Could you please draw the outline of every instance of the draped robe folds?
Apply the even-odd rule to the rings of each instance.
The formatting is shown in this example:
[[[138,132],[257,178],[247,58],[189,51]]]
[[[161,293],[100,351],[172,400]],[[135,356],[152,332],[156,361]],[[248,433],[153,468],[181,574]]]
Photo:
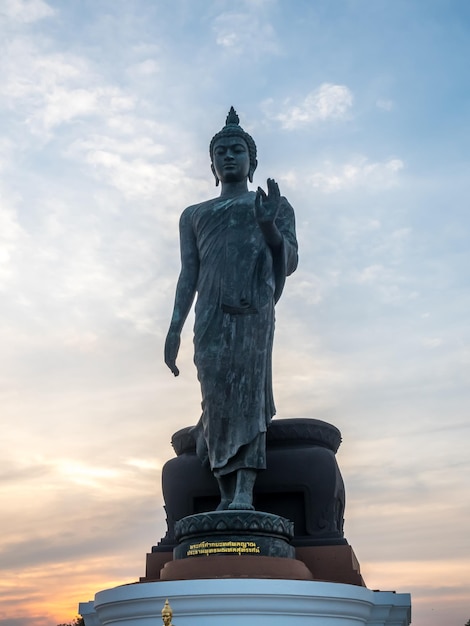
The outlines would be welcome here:
[[[188,207],[181,216],[180,225],[181,244],[198,255],[199,265],[194,333],[194,358],[202,393],[202,416],[193,430],[198,455],[203,463],[209,463],[214,475],[221,476],[243,468],[262,469],[266,468],[265,441],[267,428],[275,412],[272,388],[272,370],[271,363],[274,328],[274,306],[281,294],[286,277],[297,267],[297,246],[293,209],[283,196],[276,223],[282,237],[282,245],[273,253],[265,241],[254,214],[255,192],[248,192],[233,198],[218,198]]]

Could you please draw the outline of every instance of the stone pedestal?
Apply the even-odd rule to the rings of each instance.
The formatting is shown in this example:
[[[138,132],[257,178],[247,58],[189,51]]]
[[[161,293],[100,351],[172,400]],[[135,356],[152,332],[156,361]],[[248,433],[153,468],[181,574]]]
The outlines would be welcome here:
[[[408,626],[410,622],[410,594],[396,594],[392,592],[375,592],[359,586],[310,581],[243,579],[177,581],[133,584],[102,591],[96,594],[94,608],[101,626],[154,626],[161,623],[161,611],[167,597],[173,610],[173,623],[177,626],[247,626],[319,626]],[[85,616],[85,626],[96,626],[91,621],[92,615],[88,612]]]
[[[216,511],[193,515],[184,518],[175,524],[175,537],[177,544],[173,551],[173,560],[166,563],[158,573],[159,580],[182,580],[218,578],[271,578],[312,580],[312,575],[304,563],[295,559],[295,549],[291,544],[294,532],[292,521],[279,516],[258,511]]]
[[[188,516],[175,524],[175,537],[177,544],[173,552],[173,559],[182,559],[194,557],[214,555],[231,556],[244,555],[277,557],[284,558],[295,558],[295,549],[290,545],[294,532],[293,523],[289,520],[279,516],[259,511],[215,511]]]

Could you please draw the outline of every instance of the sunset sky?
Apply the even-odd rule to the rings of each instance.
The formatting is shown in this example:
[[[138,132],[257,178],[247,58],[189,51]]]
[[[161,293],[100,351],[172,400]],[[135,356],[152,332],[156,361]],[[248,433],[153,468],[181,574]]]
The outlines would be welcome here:
[[[412,593],[413,626],[463,626],[470,617],[470,245],[470,2],[463,0],[0,0],[0,512],[0,626],[53,626],[74,618],[79,602],[91,600],[98,590],[137,580],[145,571],[145,555],[166,531],[160,484],[162,465],[172,456],[171,433],[199,419],[200,394],[192,361],[192,318],[186,323],[179,363],[181,376],[175,380],[161,358],[179,269],[178,218],[184,207],[216,195],[207,146],[233,104],[244,127],[257,141],[260,162],[252,189],[274,177],[296,211],[300,261],[278,306],[274,361],[274,388],[278,417],[314,417],[335,424],[344,435],[338,458],[347,492],[345,535],[359,559],[368,588]]]

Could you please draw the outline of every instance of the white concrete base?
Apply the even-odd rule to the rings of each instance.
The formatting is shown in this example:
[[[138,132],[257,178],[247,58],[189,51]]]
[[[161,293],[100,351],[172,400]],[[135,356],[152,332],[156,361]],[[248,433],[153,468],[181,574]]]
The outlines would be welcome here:
[[[311,581],[263,579],[213,579],[186,581],[163,581],[125,585],[96,593],[94,604],[81,602],[78,610],[85,620],[85,626],[157,626],[162,623],[161,611],[167,597],[173,610],[173,626],[272,626],[366,626],[409,626],[411,618],[411,600],[409,594],[397,594],[393,592],[375,592],[363,587],[345,584]]]

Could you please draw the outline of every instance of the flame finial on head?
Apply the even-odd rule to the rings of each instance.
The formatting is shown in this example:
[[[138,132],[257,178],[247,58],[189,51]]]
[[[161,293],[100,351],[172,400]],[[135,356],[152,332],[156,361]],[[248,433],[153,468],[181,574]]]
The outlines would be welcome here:
[[[239,117],[235,110],[233,106],[232,105],[226,119],[226,126],[234,124],[235,125],[239,125]]]

